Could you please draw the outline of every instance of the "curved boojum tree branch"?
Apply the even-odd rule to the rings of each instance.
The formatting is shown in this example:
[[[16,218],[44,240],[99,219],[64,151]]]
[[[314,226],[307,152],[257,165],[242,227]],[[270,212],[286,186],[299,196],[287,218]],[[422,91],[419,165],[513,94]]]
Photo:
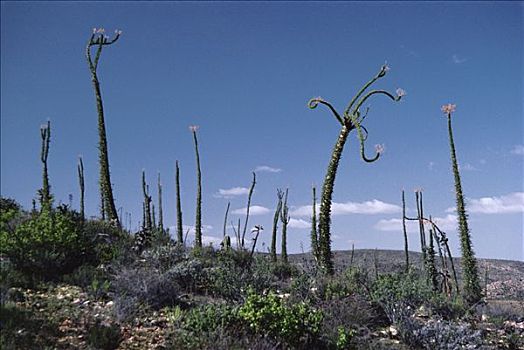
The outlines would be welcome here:
[[[334,267],[332,258],[330,230],[331,220],[331,207],[335,178],[341,156],[348,136],[352,129],[356,129],[360,143],[361,155],[363,160],[367,162],[372,162],[378,159],[382,150],[377,148],[377,155],[373,158],[366,158],[364,151],[364,142],[367,140],[368,130],[361,125],[362,120],[367,116],[368,108],[362,118],[360,116],[360,107],[367,99],[376,94],[385,94],[397,102],[405,94],[403,90],[399,89],[400,93],[396,97],[384,90],[373,90],[361,97],[374,82],[383,77],[389,69],[385,64],[380,70],[370,81],[366,83],[352,99],[342,116],[336,110],[330,103],[320,98],[314,98],[309,101],[308,106],[310,109],[314,109],[320,104],[327,106],[341,125],[341,129],[336,143],[333,149],[322,189],[319,217],[318,248],[319,250],[319,266],[331,275],[334,271]]]
[[[99,61],[103,47],[111,45],[117,41],[122,33],[119,29],[115,31],[115,36],[111,39],[103,33],[106,31],[102,28],[94,28],[91,36],[86,46],[86,57],[91,74],[92,82],[95,93],[98,118],[99,146],[99,156],[100,172],[99,179],[101,202],[101,216],[103,220],[107,219],[115,223],[117,227],[121,227],[113,196],[112,185],[110,177],[108,149],[107,142],[103,104],[100,85],[97,74],[97,70]],[[91,55],[91,48],[97,47],[94,61]]]

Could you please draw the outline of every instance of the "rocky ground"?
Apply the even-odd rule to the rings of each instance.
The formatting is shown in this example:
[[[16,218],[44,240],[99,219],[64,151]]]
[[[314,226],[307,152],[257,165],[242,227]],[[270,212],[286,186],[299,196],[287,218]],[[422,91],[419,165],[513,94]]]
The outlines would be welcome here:
[[[164,349],[166,336],[172,323],[171,316],[162,310],[149,313],[131,323],[117,326],[114,320],[114,302],[106,298],[94,299],[78,286],[61,284],[46,286],[37,290],[13,288],[9,291],[9,299],[15,302],[16,308],[8,309],[13,314],[7,315],[7,320],[16,318],[23,321],[16,323],[22,325],[16,331],[12,343],[17,344],[15,349],[42,349],[46,348],[67,349],[89,349],[94,342],[88,338],[101,333],[92,332],[94,328],[101,326],[110,331],[112,326],[118,328],[118,349]],[[490,345],[463,347],[474,349],[524,349],[524,263],[495,260],[479,260],[481,269],[489,265],[488,278],[485,288],[487,295],[485,303],[477,306],[473,317],[454,327],[474,328],[477,333],[487,339]],[[388,349],[409,349],[401,341],[396,326],[387,326],[380,330],[363,334],[372,339],[377,348]],[[414,311],[417,320],[433,329],[441,329],[444,334],[447,326],[446,321],[431,318],[423,308]],[[395,268],[398,260],[402,261],[401,252],[380,251],[380,266]],[[371,251],[355,251],[352,263],[363,266],[369,265]],[[349,261],[350,252],[337,252],[336,256],[339,266],[344,266],[343,261]],[[307,257],[300,255],[292,256],[296,263],[307,264]],[[391,263],[387,264],[387,258],[391,258]]]

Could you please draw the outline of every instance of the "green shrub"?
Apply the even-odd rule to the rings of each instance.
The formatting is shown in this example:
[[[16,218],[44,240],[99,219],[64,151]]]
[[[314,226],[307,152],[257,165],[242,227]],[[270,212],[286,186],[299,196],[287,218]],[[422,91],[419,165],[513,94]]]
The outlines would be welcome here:
[[[288,307],[279,296],[273,293],[266,295],[260,295],[253,293],[249,293],[246,301],[239,311],[240,316],[249,326],[256,333],[266,335],[288,344],[293,347],[314,342],[319,339],[323,316],[321,312],[311,307],[305,303],[296,303]]]
[[[339,349],[347,349],[349,346],[353,337],[355,336],[356,332],[356,331],[352,329],[348,330],[343,327],[338,327],[337,332],[336,348]]]
[[[238,307],[234,307],[226,305],[218,305],[209,304],[189,310],[184,316],[182,321],[184,329],[197,333],[202,333],[209,332],[217,328],[227,328],[239,323],[241,320],[239,316],[239,312]]]
[[[407,305],[414,307],[420,306],[426,301],[431,299],[434,294],[430,287],[426,283],[425,279],[418,276],[413,273],[403,274],[405,273],[399,273],[395,274],[390,274],[380,275],[378,279],[372,284],[371,291],[372,298],[379,303],[393,303],[398,301],[402,301]]]
[[[83,243],[79,228],[70,216],[59,211],[44,211],[38,215],[18,225],[13,233],[9,234],[3,229],[0,233],[0,254],[7,256],[16,268],[32,277],[47,279],[53,279],[65,273],[71,272],[83,263],[85,257],[81,254]]]

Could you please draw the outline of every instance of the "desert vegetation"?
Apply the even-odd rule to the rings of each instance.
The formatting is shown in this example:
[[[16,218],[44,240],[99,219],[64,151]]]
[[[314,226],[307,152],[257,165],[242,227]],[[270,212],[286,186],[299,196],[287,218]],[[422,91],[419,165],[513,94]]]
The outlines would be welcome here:
[[[454,178],[462,258],[452,257],[447,235],[430,216],[424,213],[423,191],[414,192],[417,217],[406,216],[406,192],[401,192],[402,216],[405,242],[403,252],[369,251],[333,252],[331,246],[331,206],[340,159],[350,132],[356,130],[361,158],[368,163],[378,161],[384,149],[378,144],[372,157],[366,155],[367,128],[363,125],[370,109],[362,107],[368,99],[382,95],[393,101],[402,100],[407,93],[399,87],[395,94],[371,87],[387,75],[390,68],[385,65],[356,93],[341,114],[330,102],[319,97],[309,100],[308,108],[325,106],[341,127],[329,161],[321,191],[318,215],[316,187],[312,186],[311,239],[309,253],[288,255],[287,247],[290,210],[288,199],[294,194],[288,189],[278,189],[268,252],[257,250],[258,239],[264,227],[250,224],[250,209],[257,180],[256,173],[252,174],[244,223],[228,221],[229,203],[225,211],[222,243],[219,248],[204,245],[202,238],[202,185],[206,180],[201,168],[196,125],[191,127],[195,154],[196,180],[195,243],[190,245],[183,230],[180,173],[178,160],[175,172],[176,193],[165,194],[159,173],[156,180],[156,209],[145,169],[141,173],[142,211],[141,228],[133,233],[117,213],[110,176],[108,137],[97,69],[103,49],[116,43],[123,34],[118,29],[111,40],[102,29],[95,29],[88,40],[86,55],[95,95],[98,128],[100,216],[96,218],[86,218],[84,203],[86,190],[83,157],[79,158],[77,166],[80,204],[78,211],[70,205],[55,205],[47,161],[53,155],[50,120],[40,128],[42,175],[42,185],[38,191],[39,205],[27,211],[11,198],[0,199],[1,349],[79,348],[84,349],[517,349],[524,347],[524,264],[479,260],[474,255],[468,222],[451,123],[455,105],[448,104],[441,107],[447,119],[452,169],[450,176]],[[405,229],[407,220],[418,222],[421,254],[410,251]],[[176,231],[171,233],[165,225],[163,203],[170,198],[176,202]],[[280,252],[277,246],[278,234],[281,242]]]

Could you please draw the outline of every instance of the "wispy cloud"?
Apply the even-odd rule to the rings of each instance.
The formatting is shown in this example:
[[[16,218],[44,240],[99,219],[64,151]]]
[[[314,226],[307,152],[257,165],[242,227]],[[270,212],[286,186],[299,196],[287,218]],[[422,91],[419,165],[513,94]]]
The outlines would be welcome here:
[[[282,169],[278,168],[271,167],[266,165],[259,165],[261,166],[257,166],[254,171],[257,172],[263,172],[278,173],[282,171]]]
[[[431,160],[428,164],[428,169],[431,171],[433,171],[434,167],[435,167],[436,163],[432,161]]]
[[[373,200],[360,203],[354,202],[338,203],[334,202],[332,203],[331,214],[334,215],[363,214],[391,214],[401,212],[401,207],[397,205],[387,203],[374,199]],[[302,217],[312,215],[312,205],[307,205],[305,206],[301,206],[292,211],[291,215]],[[320,205],[317,203],[317,212],[319,211]]]
[[[383,219],[378,221],[374,226],[375,229],[382,231],[392,231],[401,232],[403,229],[402,224],[402,220],[397,218],[391,219]],[[431,218],[439,228],[444,231],[451,231],[456,229],[457,225],[457,216],[455,215],[449,214],[444,217],[437,217]],[[419,228],[418,221],[408,220],[406,222],[406,228],[407,232],[418,232]]]
[[[397,218],[393,218],[391,219],[382,219],[377,222],[374,226],[375,229],[382,231],[400,231],[403,229],[402,224],[402,220]],[[414,221],[406,221],[406,229],[411,232],[411,231],[415,231],[419,224]]]
[[[189,235],[193,234],[194,236],[195,232],[195,226],[187,225],[183,225],[183,230],[185,235],[188,230],[189,230]],[[202,225],[201,231],[203,232],[201,233],[209,233],[213,228],[213,226],[209,225]],[[176,232],[176,227],[174,226],[172,226],[169,228],[171,232]]]
[[[250,207],[250,215],[256,216],[257,215],[264,215],[270,212],[270,209],[266,208],[266,207],[255,205],[251,206]],[[247,207],[243,207],[245,208],[236,209],[231,212],[234,214],[241,215],[245,215]]]
[[[289,228],[293,228],[302,229],[311,228],[311,223],[305,220],[301,219],[299,219],[291,218],[288,225]]]
[[[524,156],[524,145],[515,145],[511,151],[511,154],[517,155]]]
[[[479,169],[474,166],[473,165],[469,163],[465,163],[462,167],[462,165],[459,165],[459,169],[465,171],[479,171]]]
[[[453,54],[452,57],[453,62],[456,64],[460,64],[464,63],[469,60],[468,59],[464,57],[457,54]]]
[[[484,197],[477,199],[469,199],[467,209],[469,213],[492,214],[520,213],[524,213],[524,192],[514,192],[506,195],[495,197]],[[447,208],[446,212],[455,212],[455,207]]]
[[[218,193],[214,195],[216,196],[214,197],[225,198],[229,198],[237,196],[246,195],[249,193],[249,189],[244,187],[232,187],[234,188],[226,189],[219,189]]]

